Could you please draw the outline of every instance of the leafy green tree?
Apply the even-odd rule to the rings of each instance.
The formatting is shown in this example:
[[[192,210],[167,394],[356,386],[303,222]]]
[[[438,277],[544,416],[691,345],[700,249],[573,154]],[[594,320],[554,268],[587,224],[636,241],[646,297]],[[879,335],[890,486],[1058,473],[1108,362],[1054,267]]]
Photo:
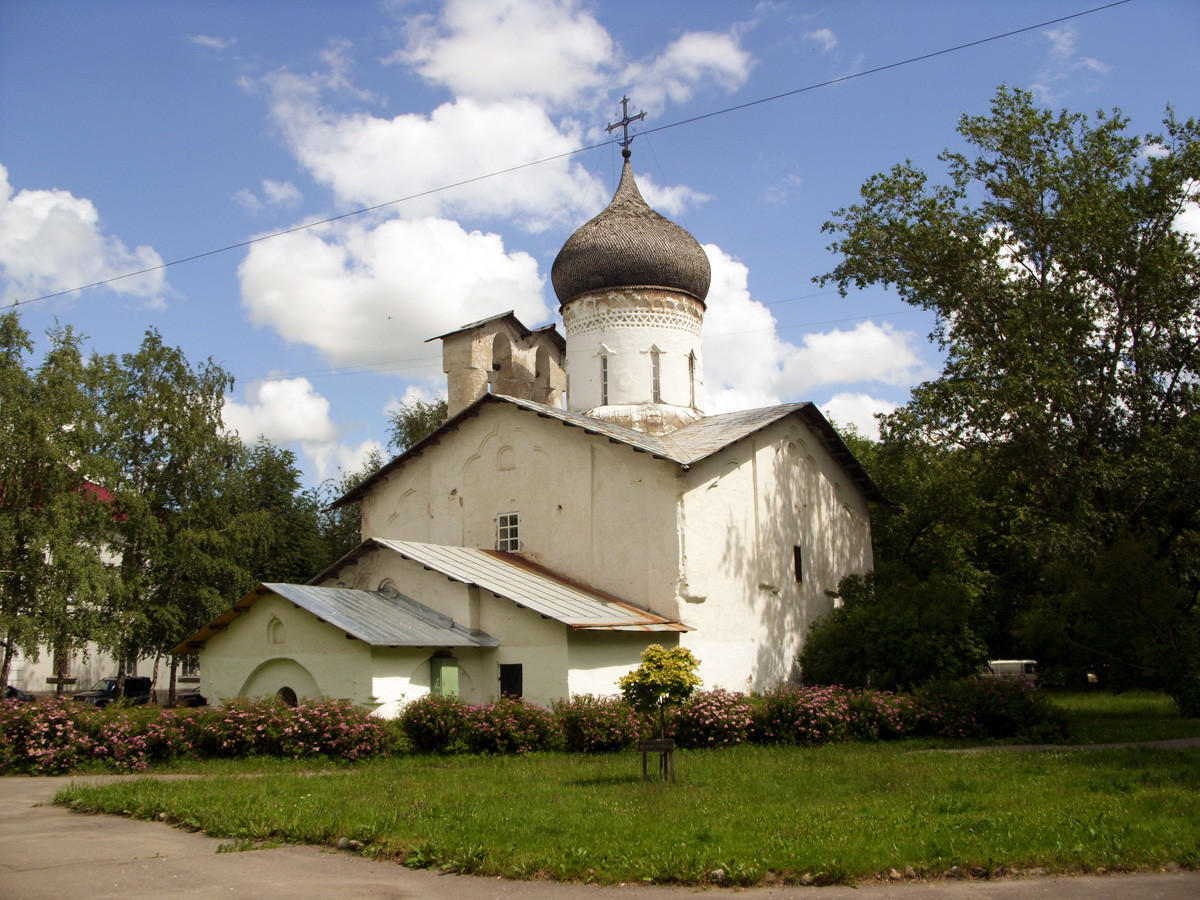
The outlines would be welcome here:
[[[159,335],[151,329],[136,352],[120,357],[93,357],[89,369],[92,396],[99,418],[99,454],[108,465],[103,482],[114,495],[114,521],[117,581],[106,602],[103,630],[95,636],[118,660],[119,691],[129,662],[144,654],[166,652],[201,611],[221,605],[219,585],[232,580],[231,564],[220,537],[227,510],[220,501],[220,487],[237,458],[239,444],[222,430],[221,411],[225,393],[233,380],[211,360],[195,369],[179,349],[166,346]]]
[[[660,736],[666,737],[665,712],[668,707],[680,705],[688,699],[701,682],[696,672],[699,662],[687,648],[679,647],[666,649],[654,643],[643,651],[639,667],[621,677],[618,681],[624,699],[639,712],[659,715]]]
[[[911,688],[933,680],[973,675],[987,659],[985,596],[991,577],[978,563],[979,543],[987,523],[987,507],[977,497],[980,474],[973,452],[963,449],[948,449],[909,439],[885,425],[882,442],[872,442],[848,430],[843,438],[896,506],[872,510],[873,549],[876,566],[874,574],[845,578],[838,589],[842,605],[818,619],[808,633],[799,661],[804,682],[894,690]]]
[[[865,182],[860,203],[837,211],[824,228],[838,236],[830,248],[843,259],[822,281],[836,283],[844,295],[852,286],[891,285],[906,302],[936,313],[936,336],[947,356],[941,377],[920,386],[893,425],[913,441],[976,452],[989,474],[985,488],[995,512],[990,575],[1026,594],[1012,598],[1012,621],[1049,623],[1038,609],[1071,608],[1074,616],[1100,621],[1104,604],[1082,586],[1100,561],[1130,540],[1141,548],[1170,585],[1178,622],[1194,624],[1200,595],[1200,486],[1194,473],[1194,449],[1200,434],[1200,259],[1196,239],[1176,226],[1200,176],[1200,137],[1195,121],[1180,122],[1168,111],[1162,135],[1132,136],[1119,113],[1095,117],[1038,108],[1028,93],[1001,87],[987,116],[963,116],[958,127],[967,149],[943,154],[949,180],[937,185],[908,162]],[[1057,640],[1060,666],[1079,668],[1118,658],[1173,685],[1197,678],[1197,655],[1172,670],[1121,650],[1125,629],[1112,628],[1102,646]]]
[[[37,371],[28,370],[25,359],[33,346],[16,313],[0,315],[0,642],[0,684],[6,683],[15,651],[34,657],[45,645],[63,653],[87,635],[89,615],[106,592],[105,572],[100,549],[112,517],[103,496],[85,474],[91,464],[92,418],[81,385],[83,367],[78,336],[68,328],[49,332],[50,347]]]
[[[931,681],[969,677],[977,673],[988,658],[987,647],[972,622],[979,617],[978,595],[970,585],[948,573],[935,573],[919,580],[901,564],[883,563],[872,574],[844,578],[838,589],[843,605],[818,619],[808,633],[799,659],[805,683],[830,684],[885,690],[908,690]]]
[[[326,564],[331,564],[361,543],[361,507],[359,502],[340,503],[340,499],[359,486],[378,471],[385,464],[381,453],[373,450],[360,469],[348,472],[340,472],[337,478],[328,480],[321,485],[318,494],[321,499],[321,510],[320,524]]]
[[[389,414],[389,446],[402,453],[407,450],[443,424],[448,417],[448,405],[446,397],[439,397],[430,402],[414,399],[400,406]]]

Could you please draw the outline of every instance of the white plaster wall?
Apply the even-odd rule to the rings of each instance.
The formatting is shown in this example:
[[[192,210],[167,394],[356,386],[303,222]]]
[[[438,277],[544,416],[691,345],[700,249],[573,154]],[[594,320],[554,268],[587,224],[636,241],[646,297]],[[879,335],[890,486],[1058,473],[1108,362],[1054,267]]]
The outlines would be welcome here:
[[[256,671],[277,661],[292,661],[311,676],[313,684],[304,688],[288,683],[299,697],[311,696],[344,699],[371,708],[375,708],[371,671],[371,648],[361,641],[347,639],[344,633],[276,595],[268,595],[259,599],[226,629],[212,636],[200,652],[201,692],[212,704],[250,695],[244,689],[252,690],[255,696],[272,695],[283,684],[275,684],[271,678],[256,677]],[[285,642],[272,644],[268,627],[273,618],[283,623]],[[283,678],[284,667],[274,666]]]
[[[481,630],[499,641],[500,648],[453,648],[450,653],[460,661],[460,696],[469,702],[481,702],[499,694],[499,664],[521,663],[524,697],[543,706],[567,693],[567,627],[479,588],[453,581],[391,551],[381,549],[365,555],[360,564],[329,576],[326,586],[353,575],[356,589],[376,590],[387,580],[401,593],[449,617],[470,630]],[[390,679],[386,696],[390,704],[401,693],[410,700],[429,690],[429,668],[404,670],[408,658],[384,671],[376,666],[375,677]],[[426,662],[437,647],[424,650]],[[376,696],[384,697],[377,685]]]
[[[482,548],[495,548],[495,516],[516,511],[520,518],[521,554],[559,573],[669,617],[677,615],[676,594],[679,566],[676,512],[681,481],[679,467],[518,408],[492,404],[443,439],[434,452],[421,455],[379,485],[363,500],[363,535]]]
[[[552,700],[568,696],[568,678],[567,627],[556,621],[544,618],[509,601],[492,597],[482,603],[480,620],[484,631],[498,639],[500,645],[493,653],[490,688],[484,692],[487,697],[499,695],[500,664],[518,664],[522,665],[523,697],[531,702],[548,708]]]
[[[680,638],[701,660],[700,673],[706,684],[736,690],[762,690],[789,679],[806,630],[817,616],[833,607],[831,594],[845,575],[869,570],[872,564],[868,508],[861,494],[804,423],[793,415],[704,462],[690,472],[680,520],[685,559],[680,590],[682,621],[696,629]],[[802,546],[804,581],[797,585],[794,574],[793,546]]]
[[[688,355],[695,353],[695,408],[704,409],[702,351],[700,333],[704,307],[690,297],[662,290],[646,289],[639,290],[594,292],[573,300],[563,312],[567,346],[568,408],[579,412],[602,406],[600,354],[608,353],[608,405],[644,404],[652,402],[652,370],[649,349],[656,345],[660,351],[660,403],[691,408],[692,402]]]
[[[42,646],[36,657],[16,652],[10,666],[8,683],[24,691],[40,695],[56,693],[56,685],[47,683],[46,679],[54,676],[54,654],[51,648]],[[76,678],[75,684],[64,687],[63,694],[89,690],[100,678],[117,676],[117,661],[108,653],[100,650],[94,642],[87,642],[83,648],[71,653],[68,676]],[[156,683],[160,698],[165,702],[169,676],[169,660],[162,660],[156,670],[153,658],[139,660],[136,669],[126,674],[152,677]],[[177,688],[194,686],[191,682],[180,682]]]
[[[678,646],[678,633],[617,632],[574,631],[569,634],[568,645],[569,672],[568,679],[568,695],[591,694],[599,697],[620,694],[618,679],[637,667],[641,661],[641,655],[647,646],[657,644],[669,648]]]

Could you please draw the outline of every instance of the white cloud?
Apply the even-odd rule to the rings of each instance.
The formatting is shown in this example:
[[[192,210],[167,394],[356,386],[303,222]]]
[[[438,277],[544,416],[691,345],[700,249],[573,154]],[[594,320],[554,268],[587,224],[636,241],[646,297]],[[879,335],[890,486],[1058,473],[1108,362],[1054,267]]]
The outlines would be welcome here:
[[[396,220],[370,226],[355,222],[321,226],[254,244],[239,270],[244,304],[253,323],[270,326],[288,341],[310,345],[338,366],[364,364],[418,378],[440,371],[437,351],[424,344],[425,339],[510,308],[527,324],[542,323],[550,317],[535,259],[523,252],[507,252],[499,235],[465,231],[458,223],[440,219]]]
[[[0,274],[4,278],[3,295],[6,300],[23,299],[76,288],[136,271],[163,265],[163,259],[150,246],[140,246],[131,252],[118,237],[104,234],[98,211],[92,202],[63,190],[22,190],[14,194],[5,167],[0,164]],[[150,298],[159,302],[166,283],[162,269],[112,282],[107,287],[118,293]]]
[[[661,186],[655,183],[652,176],[646,172],[635,176],[639,192],[650,207],[662,215],[669,217],[678,216],[686,211],[708,201],[711,197],[684,185],[668,186]]]
[[[1041,101],[1053,101],[1061,98],[1067,91],[1067,85],[1080,75],[1107,75],[1111,68],[1093,57],[1077,55],[1078,29],[1069,23],[1045,29],[1041,34],[1050,43],[1046,59],[1035,75],[1031,90]],[[1085,81],[1080,83],[1080,87],[1087,89],[1093,86]]]
[[[832,30],[828,28],[823,28],[811,31],[804,32],[804,38],[820,45],[822,52],[828,52],[835,48],[838,42],[836,37]]]
[[[864,393],[846,392],[839,392],[821,406],[822,411],[830,421],[839,426],[851,425],[863,436],[877,441],[880,437],[878,420],[874,417],[878,414],[888,414],[899,408],[897,404]]]
[[[269,208],[291,209],[298,206],[302,198],[300,191],[290,182],[281,182],[270,180],[262,180],[262,196],[260,197],[244,187],[234,195],[235,201],[250,213],[256,215]]]
[[[385,455],[385,448],[377,440],[367,439],[357,445],[349,445],[340,440],[341,429],[330,418],[331,405],[328,399],[316,392],[307,378],[273,378],[251,382],[246,391],[246,402],[242,403],[226,398],[222,411],[224,426],[249,444],[263,437],[280,446],[297,445],[312,466],[319,481],[336,475],[338,470],[359,471],[373,450]]]
[[[710,82],[731,93],[745,84],[754,65],[754,57],[740,45],[739,34],[735,33],[686,32],[673,42],[656,58],[648,62],[637,62],[628,66],[620,78],[630,86],[631,95],[652,112],[660,112],[668,101],[678,104],[686,103],[700,86]]]
[[[220,38],[215,36],[205,35],[196,35],[188,37],[189,41],[199,46],[220,51],[228,49],[236,44],[236,38]]]
[[[392,397],[383,409],[384,415],[389,419],[402,408],[415,402],[429,404],[446,397],[447,390],[445,380],[440,378],[435,381],[407,385],[403,394],[400,398]]]
[[[837,330],[804,335],[799,345],[785,341],[778,335],[776,319],[765,306],[749,297],[747,267],[713,245],[705,245],[713,272],[705,319],[704,371],[708,413],[715,413],[807,399],[810,392],[823,386],[875,382],[903,387],[930,373],[915,348],[920,342],[916,335],[897,331],[887,325],[865,322],[848,331]]]
[[[1189,236],[1194,240],[1200,241],[1200,203],[1193,201],[1185,205],[1174,221],[1175,229]]]
[[[574,150],[583,143],[579,131],[569,124],[560,129],[536,103],[522,99],[484,104],[467,98],[443,104],[428,115],[413,113],[386,119],[360,112],[334,112],[320,104],[321,82],[312,78],[279,73],[268,80],[273,92],[272,113],[296,159],[319,181],[332,188],[341,204],[371,206],[411,197],[396,208],[401,215],[502,218],[514,217],[525,227],[536,232],[553,224],[576,220],[582,209],[592,208],[606,199],[597,182],[577,163],[565,158],[480,180],[476,178]]]
[[[339,471],[348,473],[361,471],[370,456],[376,453],[385,459],[389,458],[387,450],[378,440],[367,439],[356,445],[350,445],[343,443],[335,443],[305,446],[305,451],[316,467],[318,479],[322,480],[336,476]]]
[[[337,438],[337,430],[330,418],[330,403],[326,398],[316,392],[307,378],[282,378],[250,382],[246,391],[246,403],[239,403],[227,397],[222,412],[222,419],[227,429],[238,434],[244,442],[251,443],[262,436],[276,444],[290,444],[298,442],[331,442]]]
[[[615,55],[611,36],[576,0],[448,0],[437,19],[429,16],[416,17],[408,25],[409,46],[391,59],[411,65],[426,80],[449,88],[455,95],[489,102],[517,97],[528,97],[554,104],[567,103],[595,90],[604,80],[604,70]]]
[[[770,204],[778,204],[785,203],[800,190],[803,184],[802,178],[794,173],[789,173],[768,186],[762,194],[763,201]]]

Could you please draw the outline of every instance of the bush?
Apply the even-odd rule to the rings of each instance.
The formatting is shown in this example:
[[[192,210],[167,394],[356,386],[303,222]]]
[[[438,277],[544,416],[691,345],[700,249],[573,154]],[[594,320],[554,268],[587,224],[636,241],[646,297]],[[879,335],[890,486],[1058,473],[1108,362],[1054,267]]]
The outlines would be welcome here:
[[[446,753],[463,745],[467,727],[467,705],[457,697],[428,694],[404,706],[399,718],[401,729],[415,750],[426,753]]]
[[[1065,736],[1067,729],[1065,716],[1051,705],[1046,695],[1024,682],[1013,679],[972,679],[928,685],[915,693],[916,732],[951,738],[992,738],[1022,736],[1035,741],[1055,740]]]
[[[518,698],[501,697],[484,704],[467,707],[465,739],[468,749],[474,752],[504,753],[521,753],[550,749],[557,744],[557,729],[552,714],[545,709]]]
[[[581,753],[612,752],[634,746],[641,733],[641,722],[638,714],[624,699],[613,697],[598,697],[588,694],[579,694],[553,703],[552,710],[563,745],[568,752]]]
[[[917,718],[916,706],[911,696],[881,691],[858,691],[850,694],[847,699],[848,726],[851,738],[858,740],[872,741],[896,739],[909,736],[913,731]]]
[[[0,735],[3,745],[0,751],[0,773],[19,772],[42,775],[59,774],[71,771],[92,758],[96,753],[100,711],[70,700],[53,699],[34,703],[0,702]]]
[[[970,677],[987,661],[987,650],[972,621],[977,617],[976,589],[950,574],[938,572],[923,580],[897,565],[880,565],[875,573],[845,577],[838,588],[844,604],[818,618],[807,635],[799,659],[806,684],[906,691],[934,679]]]
[[[848,694],[844,689],[836,687],[800,687],[787,685],[779,687],[761,696],[754,709],[751,727],[751,738],[759,743],[777,743],[806,746],[844,740],[850,736]]]
[[[672,721],[674,737],[682,747],[715,747],[728,746],[745,742],[748,737],[752,719],[752,705],[747,696],[719,688],[695,694],[679,708]]]

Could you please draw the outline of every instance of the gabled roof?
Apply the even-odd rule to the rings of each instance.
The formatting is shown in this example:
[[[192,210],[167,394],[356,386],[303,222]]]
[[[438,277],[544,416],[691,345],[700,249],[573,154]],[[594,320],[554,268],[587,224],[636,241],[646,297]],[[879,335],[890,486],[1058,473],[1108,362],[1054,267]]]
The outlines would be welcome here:
[[[823,445],[870,501],[892,505],[819,410],[810,401],[704,417],[667,435],[654,436],[582,414],[500,394],[488,393],[452,417],[439,428],[385,465],[377,472],[333,503],[334,507],[357,501],[374,485],[461,426],[465,420],[481,413],[488,404],[508,404],[546,419],[552,419],[660,459],[672,462],[685,469],[790,415],[797,415],[816,432]]]
[[[262,597],[275,594],[314,615],[319,619],[372,646],[397,647],[498,647],[496,639],[482,632],[472,632],[450,618],[412,599],[391,591],[370,591],[265,582],[220,616],[188,638],[171,652],[182,655],[194,653],[210,638],[252,607]]]
[[[430,570],[438,572],[451,580],[481,588],[499,597],[577,630],[687,632],[690,628],[630,604],[616,597],[572,581],[513,553],[443,545],[371,538],[312,580],[319,581],[331,576],[347,563],[377,548],[396,553]]]

